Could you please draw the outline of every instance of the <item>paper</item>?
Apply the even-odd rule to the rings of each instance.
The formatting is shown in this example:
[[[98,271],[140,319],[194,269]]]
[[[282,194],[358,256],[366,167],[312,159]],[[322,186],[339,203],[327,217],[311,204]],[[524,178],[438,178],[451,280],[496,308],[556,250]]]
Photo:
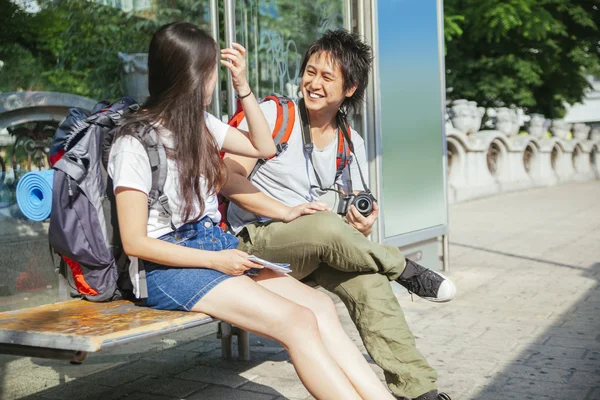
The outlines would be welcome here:
[[[278,272],[289,273],[293,271],[289,268],[290,264],[280,263],[275,263],[264,260],[252,255],[248,257],[248,259],[259,264],[268,269],[270,269]]]

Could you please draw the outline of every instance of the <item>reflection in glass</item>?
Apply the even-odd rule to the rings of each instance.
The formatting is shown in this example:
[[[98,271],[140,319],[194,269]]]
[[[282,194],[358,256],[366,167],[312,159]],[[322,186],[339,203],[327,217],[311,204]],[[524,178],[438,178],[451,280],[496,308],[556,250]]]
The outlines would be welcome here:
[[[275,92],[295,98],[300,80],[299,71],[302,58],[311,43],[318,38],[328,29],[343,28],[343,0],[319,0],[312,2],[303,2],[292,0],[241,0],[236,3],[236,38],[248,49],[248,70],[250,84],[257,96],[262,97]]]

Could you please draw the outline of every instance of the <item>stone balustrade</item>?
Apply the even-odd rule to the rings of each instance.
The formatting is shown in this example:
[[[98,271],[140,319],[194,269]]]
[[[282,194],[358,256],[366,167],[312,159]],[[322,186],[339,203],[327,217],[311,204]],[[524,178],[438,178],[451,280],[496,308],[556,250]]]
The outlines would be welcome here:
[[[504,192],[557,184],[569,181],[600,179],[600,163],[598,159],[600,151],[600,127],[593,127],[580,123],[573,125],[561,120],[549,121],[539,114],[526,115],[514,109],[502,108],[488,110],[484,113],[475,103],[464,100],[456,100],[449,105],[446,127],[448,166],[448,189],[450,202],[457,202]]]

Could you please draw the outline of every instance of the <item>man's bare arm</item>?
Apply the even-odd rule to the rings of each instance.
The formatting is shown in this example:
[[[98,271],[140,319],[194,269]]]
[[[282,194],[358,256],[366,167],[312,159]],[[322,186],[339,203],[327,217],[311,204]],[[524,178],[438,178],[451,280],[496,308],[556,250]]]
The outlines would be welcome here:
[[[314,212],[329,210],[329,207],[325,203],[319,202],[306,203],[295,207],[290,207],[277,200],[266,195],[253,185],[247,178],[256,163],[257,160],[227,154],[224,160],[228,170],[228,179],[225,185],[221,190],[222,194],[241,208],[250,212],[267,218],[289,222],[297,218],[302,215],[316,213]]]

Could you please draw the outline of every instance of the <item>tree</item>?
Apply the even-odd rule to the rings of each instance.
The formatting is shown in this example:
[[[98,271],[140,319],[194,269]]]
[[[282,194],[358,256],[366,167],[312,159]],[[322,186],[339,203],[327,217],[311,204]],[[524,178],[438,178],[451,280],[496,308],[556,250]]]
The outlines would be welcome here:
[[[0,58],[3,64],[0,71],[0,92],[20,90],[40,90],[72,93],[99,100],[104,99],[114,100],[122,95],[118,52],[130,53],[147,52],[151,36],[158,27],[169,22],[185,20],[200,24],[205,19],[207,6],[204,2],[196,0],[155,0],[153,9],[143,13],[126,13],[119,9],[84,0],[42,0],[38,2],[40,9],[37,13],[27,13],[10,0],[0,0],[0,25],[7,28],[0,37]]]
[[[590,75],[600,75],[600,0],[445,0],[446,76],[448,97],[474,100],[484,107],[513,106],[523,107],[529,112],[541,113],[550,118],[561,118],[565,113],[565,103],[573,104],[581,101],[589,84],[586,77]]]

